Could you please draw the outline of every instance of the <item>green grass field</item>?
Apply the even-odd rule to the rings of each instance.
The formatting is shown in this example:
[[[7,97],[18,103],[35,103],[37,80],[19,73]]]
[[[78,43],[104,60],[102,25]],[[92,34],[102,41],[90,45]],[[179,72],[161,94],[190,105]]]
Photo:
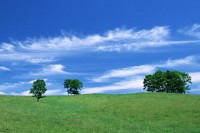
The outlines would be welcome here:
[[[115,95],[92,94],[90,95],[68,96],[49,96],[42,99],[38,102],[36,102],[36,98],[32,97],[12,96],[0,96],[0,133],[77,133],[200,133],[200,96],[194,95],[173,94],[155,93],[139,93],[137,94]]]

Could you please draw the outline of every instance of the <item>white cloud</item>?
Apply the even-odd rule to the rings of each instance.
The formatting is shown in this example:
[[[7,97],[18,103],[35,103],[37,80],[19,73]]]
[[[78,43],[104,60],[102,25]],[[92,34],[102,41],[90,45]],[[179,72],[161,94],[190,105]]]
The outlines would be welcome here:
[[[29,94],[29,90],[21,92],[11,92],[7,95],[21,96],[31,96],[31,94]]]
[[[30,81],[23,82],[25,81],[21,82],[11,83],[8,83],[0,84],[0,90],[4,90],[17,89],[24,85],[29,85],[33,84],[34,81],[35,81],[37,80],[32,80]],[[49,86],[53,84],[50,82],[48,82],[48,79],[44,79],[44,81],[47,83],[45,84]]]
[[[193,43],[200,43],[200,40],[188,40],[186,41],[148,41],[134,42],[134,41],[127,43],[116,43],[108,45],[101,45],[96,48],[96,51],[113,52],[121,52],[134,51],[138,51],[144,48],[160,47],[162,46],[177,45]]]
[[[143,77],[136,77],[138,78],[129,79],[131,80],[126,80],[119,82],[117,82],[111,85],[99,87],[84,88],[82,91],[83,94],[96,93],[103,93],[107,91],[111,91],[124,90],[129,89],[138,90],[136,91],[140,90],[140,92],[142,92],[143,82]]]
[[[194,83],[200,83],[200,72],[193,72],[188,74],[191,76],[193,84]]]
[[[200,24],[196,23],[196,24],[191,25],[193,26],[182,28],[184,29],[180,29],[179,32],[187,35],[195,37],[200,38]]]
[[[59,89],[55,89],[53,90],[47,90],[45,94],[43,95],[64,95],[66,93],[62,92],[64,91]]]
[[[186,57],[181,59],[177,59],[173,60],[170,59],[162,63],[154,65],[157,67],[162,67],[167,68],[183,65],[190,65],[195,63],[196,59],[196,57],[194,56],[188,56]]]
[[[144,30],[136,31],[132,29],[124,30],[126,29],[119,29],[119,28],[113,31],[109,31],[107,34],[106,40],[120,40],[124,39],[141,40],[152,40],[150,41],[155,40],[153,41],[160,40],[158,41],[163,40],[165,40],[169,35],[169,29],[167,27],[163,26],[157,26],[159,27],[155,27],[149,30]]]
[[[55,56],[54,54],[44,53],[41,50],[41,53],[25,52],[12,52],[6,53],[8,52],[3,52],[1,53],[0,51],[0,61],[25,61],[31,63],[42,63],[53,62],[55,61],[54,56]]]
[[[11,44],[7,43],[3,43],[1,44],[0,45],[0,52],[5,52],[5,51],[9,52],[13,52],[15,48],[15,46]]]
[[[30,90],[25,91],[18,94],[20,95],[25,96],[31,96],[30,92],[29,94]],[[16,95],[16,94],[15,93],[15,95]]]
[[[41,57],[37,58],[33,58],[27,59],[27,62],[34,63],[34,64],[39,63],[46,63],[55,61],[55,59],[53,58],[44,58]]]
[[[91,35],[84,38],[82,38],[75,36],[70,37],[66,36],[51,38],[44,38],[36,40],[30,39],[23,42],[18,42],[19,46],[23,49],[30,50],[46,51],[57,50],[71,51],[75,50],[77,51],[83,49],[88,49],[94,50],[96,46],[103,45],[102,43],[106,43],[104,44],[107,45],[114,43],[134,42],[149,41],[159,41],[164,40],[168,37],[169,33],[169,31],[167,27],[154,27],[153,29],[147,30],[135,31],[132,29],[120,29],[118,28],[114,30],[108,32],[104,34],[106,35],[101,35],[95,34],[97,35]]]
[[[15,95],[24,96],[31,96],[30,92],[29,94],[30,90],[26,90],[28,91],[24,91],[20,93],[11,92],[11,95]]]
[[[155,27],[149,30],[145,30],[135,31],[133,29],[125,30],[117,29],[113,31],[109,31],[105,40],[107,41],[111,41],[111,44],[110,42],[108,46],[107,43],[104,45],[97,46],[96,51],[111,51],[109,52],[116,51],[118,52],[123,51],[135,51],[145,47],[155,47],[163,45],[160,43],[162,42],[166,42],[169,36],[169,30],[168,28],[163,26],[164,27],[159,26],[161,27]]]
[[[5,90],[17,88],[19,86],[23,84],[20,83],[5,83],[0,85],[0,90]]]
[[[95,82],[104,82],[109,79],[112,78],[124,78],[134,76],[141,74],[145,74],[153,72],[155,69],[155,67],[154,66],[146,65],[142,65],[140,66],[136,66],[130,67],[119,69],[117,69],[111,70],[99,77],[92,78],[91,80]]]
[[[59,64],[52,64],[54,65],[49,65],[45,67],[41,68],[41,70],[39,70],[36,72],[29,73],[31,74],[29,75],[36,76],[45,76],[50,75],[65,74],[71,74],[65,71],[64,70],[65,67],[63,65]]]
[[[146,65],[134,66],[123,68],[110,70],[102,75],[98,77],[94,77],[90,79],[91,81],[96,82],[105,82],[109,80],[109,79],[116,78],[128,78],[141,75],[148,74],[152,73],[153,72],[157,69],[162,68],[170,68],[179,66],[195,64],[196,57],[194,56],[188,56],[188,57],[180,59],[170,60],[172,59],[162,62],[163,63],[152,64]]]
[[[10,68],[4,66],[0,66],[0,70],[7,71],[11,70],[10,69]]]
[[[165,26],[158,26],[151,29],[138,30],[130,29],[122,29],[118,28],[114,30],[109,31],[104,34],[98,34],[90,35],[83,37],[73,35],[69,36],[65,35],[55,37],[43,38],[30,38],[23,41],[12,41],[9,43],[0,43],[0,60],[6,61],[10,61],[14,60],[19,61],[24,61],[32,63],[44,63],[51,62],[55,61],[57,57],[64,56],[69,54],[87,52],[103,51],[103,52],[107,51],[111,52],[112,51],[119,52],[123,51],[124,52],[136,51],[140,50],[144,48],[158,47],[170,45],[174,45],[200,42],[200,40],[180,40],[176,41],[170,40],[170,29]]]

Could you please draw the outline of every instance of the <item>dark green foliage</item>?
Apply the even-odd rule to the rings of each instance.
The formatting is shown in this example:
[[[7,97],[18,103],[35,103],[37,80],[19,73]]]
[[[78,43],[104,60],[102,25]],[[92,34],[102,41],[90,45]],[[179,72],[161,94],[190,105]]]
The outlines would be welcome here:
[[[144,86],[144,90],[152,92],[158,92],[175,93],[185,93],[190,90],[188,83],[191,83],[191,77],[187,74],[182,72],[176,71],[172,71],[166,70],[168,71],[164,72],[160,70],[159,70],[154,73],[155,74],[150,75],[146,75],[143,82]]]
[[[47,90],[45,86],[46,86],[45,81],[43,80],[38,79],[38,81],[37,79],[34,83],[33,81],[33,87],[31,88],[29,93],[33,94],[33,96],[37,98],[37,101],[40,101],[38,100],[44,96],[42,96],[46,91]]]
[[[76,95],[80,94],[79,89],[80,91],[83,86],[82,82],[77,79],[66,79],[64,82],[64,88],[66,88],[69,95],[70,94]]]

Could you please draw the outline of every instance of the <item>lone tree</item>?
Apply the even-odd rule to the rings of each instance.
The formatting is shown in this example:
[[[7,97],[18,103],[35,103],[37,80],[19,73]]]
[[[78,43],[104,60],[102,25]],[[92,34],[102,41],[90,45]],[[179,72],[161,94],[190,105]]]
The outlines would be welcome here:
[[[46,85],[44,80],[41,80],[39,79],[35,81],[34,80],[33,84],[32,88],[31,88],[29,93],[33,94],[33,96],[37,98],[37,102],[39,102],[39,99],[43,97],[42,95],[46,92],[47,88],[45,87]]]
[[[155,74],[150,75],[146,75],[143,82],[144,86],[144,90],[152,92],[158,92],[175,93],[185,93],[190,90],[188,83],[192,84],[191,79],[191,77],[187,74],[183,72],[176,71],[172,71],[166,70],[168,71],[164,72],[160,70],[159,70],[154,73]]]
[[[79,95],[80,94],[79,89],[80,91],[83,86],[82,82],[77,79],[66,79],[64,82],[64,88],[66,88],[68,93],[68,94]]]

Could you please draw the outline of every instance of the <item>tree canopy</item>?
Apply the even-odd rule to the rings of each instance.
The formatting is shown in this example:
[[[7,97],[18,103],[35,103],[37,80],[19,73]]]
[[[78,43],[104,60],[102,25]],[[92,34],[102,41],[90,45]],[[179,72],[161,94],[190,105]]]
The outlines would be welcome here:
[[[39,101],[39,99],[43,97],[42,95],[46,92],[47,88],[45,87],[46,85],[44,80],[41,80],[39,79],[35,81],[34,80],[33,84],[32,88],[31,88],[29,93],[33,94],[33,96],[37,98],[37,101]]]
[[[64,82],[64,88],[66,88],[69,95],[70,94],[76,95],[80,94],[80,91],[83,86],[82,82],[77,79],[66,79]]]
[[[191,77],[186,73],[178,71],[170,71],[168,70],[164,72],[164,71],[159,70],[154,73],[155,74],[150,75],[146,75],[143,82],[144,86],[144,90],[152,92],[158,92],[175,93],[185,93],[189,91],[190,89],[188,85],[189,83],[193,83],[191,81]]]

